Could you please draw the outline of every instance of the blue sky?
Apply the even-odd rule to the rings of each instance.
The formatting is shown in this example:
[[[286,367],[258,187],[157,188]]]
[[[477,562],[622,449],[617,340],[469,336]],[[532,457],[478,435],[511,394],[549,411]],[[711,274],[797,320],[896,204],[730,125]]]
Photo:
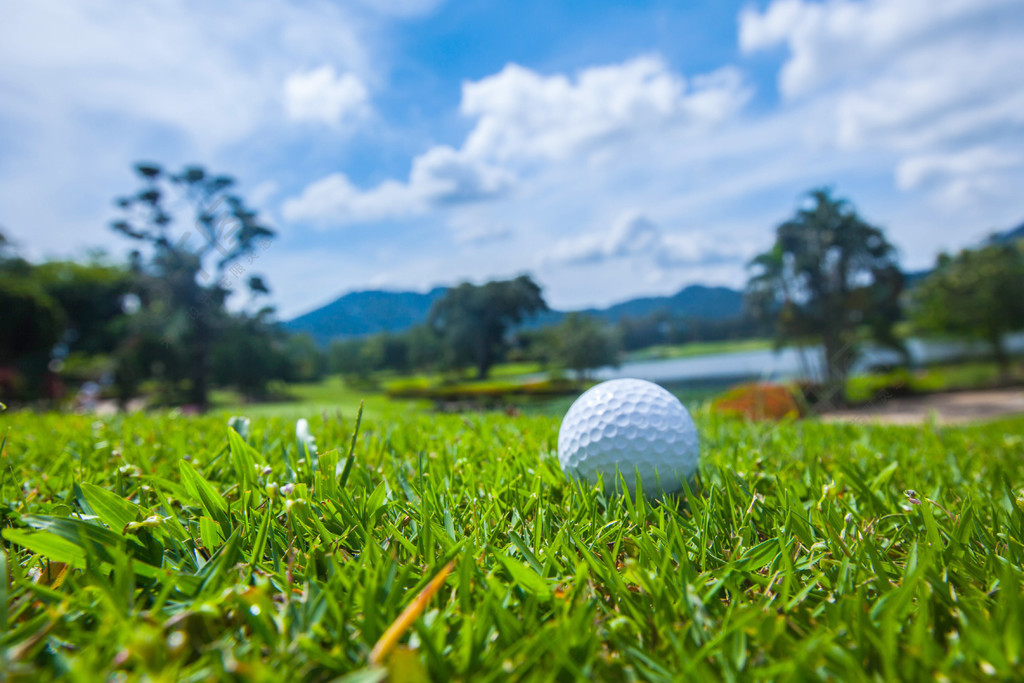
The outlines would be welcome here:
[[[829,184],[889,233],[909,269],[929,265],[939,250],[959,248],[1024,219],[1024,3],[1014,0],[765,0],[758,2],[524,2],[413,0],[159,2],[0,0],[0,226],[32,257],[80,255],[96,245],[117,253],[126,247],[109,228],[113,197],[132,191],[131,163],[148,159],[173,167],[192,161],[237,178],[244,194],[280,235],[252,268],[268,279],[281,315],[288,318],[357,288],[413,289],[529,272],[544,286],[549,303],[562,308],[609,303],[637,295],[667,293],[694,282],[742,286],[745,261],[771,243],[773,227],[792,213],[806,189]]]

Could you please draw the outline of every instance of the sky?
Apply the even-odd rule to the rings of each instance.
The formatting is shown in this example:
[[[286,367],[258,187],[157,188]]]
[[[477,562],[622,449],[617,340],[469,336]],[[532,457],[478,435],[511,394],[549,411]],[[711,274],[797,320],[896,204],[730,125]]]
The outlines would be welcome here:
[[[283,320],[312,309],[348,291],[373,288],[424,291],[435,285],[530,274],[542,285],[548,304],[562,309],[613,303],[635,296],[672,293],[691,283],[743,286],[748,259],[772,245],[774,227],[794,213],[809,189],[828,185],[898,245],[906,270],[928,267],[940,251],[960,248],[1024,221],[1024,0],[888,0],[646,1],[236,0],[212,2],[162,0],[0,0],[0,228],[29,258],[80,257],[99,247],[119,256],[130,246],[108,227],[118,214],[112,200],[137,189],[131,165],[145,159],[175,170],[192,162],[237,178],[239,191],[278,236],[249,268],[266,279]]]

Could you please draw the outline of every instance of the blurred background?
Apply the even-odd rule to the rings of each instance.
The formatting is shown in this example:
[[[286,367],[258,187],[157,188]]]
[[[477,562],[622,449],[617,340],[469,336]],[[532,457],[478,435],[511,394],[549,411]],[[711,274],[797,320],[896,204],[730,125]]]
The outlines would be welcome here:
[[[6,405],[93,411],[166,407],[284,411],[298,406],[349,409],[364,397],[373,411],[410,402],[443,409],[560,410],[588,381],[633,375],[660,381],[685,398],[755,415],[886,407],[896,400],[958,390],[1003,390],[1007,401],[1019,400],[1024,321],[1024,5],[1018,0],[771,0],[767,2],[462,2],[430,0],[143,2],[40,2],[0,4],[0,398]]]

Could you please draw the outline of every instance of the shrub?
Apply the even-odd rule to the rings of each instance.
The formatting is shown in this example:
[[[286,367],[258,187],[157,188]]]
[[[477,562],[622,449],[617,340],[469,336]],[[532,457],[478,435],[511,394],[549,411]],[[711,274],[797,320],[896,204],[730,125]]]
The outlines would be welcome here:
[[[778,384],[757,383],[740,385],[735,387],[713,402],[712,409],[722,414],[743,417],[754,420],[780,420],[787,417],[795,417],[801,414],[800,404],[790,387]]]

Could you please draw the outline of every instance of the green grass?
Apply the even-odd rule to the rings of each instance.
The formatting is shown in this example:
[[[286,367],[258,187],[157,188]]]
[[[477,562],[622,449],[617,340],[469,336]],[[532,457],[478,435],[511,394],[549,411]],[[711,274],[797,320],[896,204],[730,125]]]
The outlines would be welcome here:
[[[847,383],[847,397],[851,402],[859,403],[873,400],[878,393],[890,391],[895,387],[904,387],[911,392],[923,394],[934,392],[974,389],[984,389],[999,385],[1003,381],[996,363],[983,361],[967,361],[958,363],[935,365],[917,370],[896,369],[890,372],[859,375],[850,378]],[[1016,365],[1009,380],[1019,382],[1022,380],[1020,366]]]
[[[371,417],[386,416],[429,406],[429,402],[417,401],[394,401],[385,397],[380,387],[352,387],[339,376],[329,376],[318,382],[289,384],[284,387],[289,399],[259,403],[244,403],[235,392],[221,390],[213,392],[212,398],[215,409],[221,413],[254,417],[278,417],[294,420],[298,418],[324,414],[335,416],[340,412],[343,416],[350,417],[354,416],[362,402],[366,414]]]
[[[697,342],[674,345],[656,345],[628,353],[627,360],[632,361],[682,358],[769,349],[773,348],[773,342],[769,339],[745,339],[741,340],[728,340],[716,342]]]
[[[247,439],[230,437],[224,418],[132,415],[103,420],[82,416],[4,414],[0,520],[0,669],[10,679],[245,680],[382,680],[477,680],[873,680],[1020,679],[1024,674],[1024,576],[1024,420],[957,428],[906,428],[795,422],[776,425],[735,422],[699,411],[704,461],[688,502],[616,498],[565,481],[554,456],[558,419],[541,416],[441,416],[410,412],[367,420],[353,443],[354,417],[307,415],[321,452],[316,460],[296,440],[293,419],[254,419]],[[455,566],[380,669],[368,666],[371,649],[408,604],[450,560]]]
[[[443,372],[413,372],[398,374],[392,371],[377,372],[377,377],[382,386],[413,384],[420,385],[434,385],[455,382],[469,385],[504,380],[518,380],[545,372],[545,368],[541,363],[534,361],[500,362],[491,367],[488,379],[480,380],[476,379],[476,369],[468,368],[459,371]]]

